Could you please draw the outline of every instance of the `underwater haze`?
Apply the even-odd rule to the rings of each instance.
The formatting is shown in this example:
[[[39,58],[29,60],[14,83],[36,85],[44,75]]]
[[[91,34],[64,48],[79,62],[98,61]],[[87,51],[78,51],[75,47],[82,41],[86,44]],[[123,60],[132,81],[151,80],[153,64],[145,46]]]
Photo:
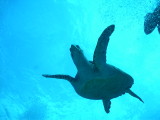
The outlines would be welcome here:
[[[147,35],[144,32],[144,16],[155,9],[158,0],[0,0],[0,120],[160,120],[160,46],[160,35],[156,29],[151,34]],[[77,44],[82,48],[88,60],[92,60],[94,51],[98,38],[104,29],[111,24],[115,24],[115,31],[111,36],[107,51],[107,63],[111,64],[121,69],[132,76],[134,79],[134,83],[131,89],[143,99],[144,104],[137,99],[133,98],[128,94],[112,99],[111,109],[109,114],[106,113],[101,100],[91,100],[80,97],[75,91],[68,81],[57,79],[47,79],[41,76],[44,74],[67,74],[75,77],[77,70],[71,58],[69,49],[72,44]]]

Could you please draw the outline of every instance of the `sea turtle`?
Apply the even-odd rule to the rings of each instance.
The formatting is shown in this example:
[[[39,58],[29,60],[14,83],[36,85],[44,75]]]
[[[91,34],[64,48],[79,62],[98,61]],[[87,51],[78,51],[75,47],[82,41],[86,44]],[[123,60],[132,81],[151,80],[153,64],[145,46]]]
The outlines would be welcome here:
[[[158,30],[158,31],[160,35],[160,3],[158,4],[157,5],[157,6],[153,12],[152,13],[148,13],[145,17],[144,26],[144,31],[146,35],[147,33],[147,35],[153,32],[153,31],[157,26]]]
[[[94,52],[93,61],[88,61],[84,55],[82,49],[77,45],[71,45],[71,46],[70,50],[72,59],[78,71],[75,77],[72,77],[68,75],[62,75],[60,74],[56,75],[52,75],[44,74],[43,76],[48,78],[52,78],[63,79],[67,80],[71,83],[78,95],[88,99],[98,100],[102,100],[103,102],[104,108],[107,113],[109,113],[110,109],[111,102],[110,100],[117,97],[122,95],[123,94],[128,93],[134,97],[138,98],[139,100],[143,102],[143,100],[138,96],[130,90],[131,87],[133,83],[133,78],[129,75],[121,70],[109,64],[106,64],[106,50],[108,45],[109,39],[109,38],[113,32],[115,27],[114,25],[111,25],[105,29],[99,38],[98,41],[97,45]]]

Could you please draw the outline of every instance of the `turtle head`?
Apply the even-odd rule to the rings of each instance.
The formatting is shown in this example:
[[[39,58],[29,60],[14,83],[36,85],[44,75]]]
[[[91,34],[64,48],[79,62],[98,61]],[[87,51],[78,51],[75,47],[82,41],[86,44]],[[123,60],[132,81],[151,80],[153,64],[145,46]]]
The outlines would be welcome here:
[[[82,69],[85,64],[86,66],[86,62],[87,64],[88,62],[83,53],[83,50],[78,46],[80,45],[71,45],[70,50],[72,59],[78,70]]]
[[[82,49],[78,46],[80,45],[71,45],[70,50],[72,58],[73,57],[77,57],[82,55],[83,53]]]

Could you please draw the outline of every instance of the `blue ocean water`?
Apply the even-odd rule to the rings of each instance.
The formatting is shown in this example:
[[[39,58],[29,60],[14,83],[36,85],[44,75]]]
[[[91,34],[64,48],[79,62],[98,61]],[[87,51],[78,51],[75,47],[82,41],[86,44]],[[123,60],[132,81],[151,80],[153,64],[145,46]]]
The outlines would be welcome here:
[[[160,94],[159,90],[160,86],[159,78],[160,70],[160,36],[157,30],[154,30],[150,35],[146,35],[143,30],[144,16],[149,12],[153,11],[158,0],[138,0],[134,1],[128,0],[58,0],[0,0],[0,120],[160,120]],[[41,75],[46,73],[49,74],[68,74],[74,77],[77,71],[71,59],[69,49],[71,44],[78,44],[83,50],[88,59],[92,60],[94,50],[98,38],[103,30],[111,24],[115,24],[115,31],[112,35],[108,46],[107,55],[107,62],[123,70],[131,75],[134,79],[134,84],[131,89],[136,93],[144,100],[144,104],[127,94],[114,99],[112,99],[111,109],[109,114],[106,114],[103,107],[102,101],[98,100],[96,101],[83,98],[77,95],[70,83],[64,80],[43,78]]]

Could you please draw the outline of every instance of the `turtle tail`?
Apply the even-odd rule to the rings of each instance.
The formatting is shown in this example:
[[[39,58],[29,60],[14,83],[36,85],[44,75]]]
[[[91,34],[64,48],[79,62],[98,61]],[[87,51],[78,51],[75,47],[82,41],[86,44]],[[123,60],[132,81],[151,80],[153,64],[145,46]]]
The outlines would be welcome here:
[[[137,95],[132,91],[130,89],[126,91],[128,93],[132,96],[138,99],[142,102],[144,103],[144,101]]]
[[[62,74],[53,75],[43,74],[42,76],[47,78],[51,78],[64,79],[70,81],[68,82],[72,82],[76,79],[68,75],[60,75]]]

